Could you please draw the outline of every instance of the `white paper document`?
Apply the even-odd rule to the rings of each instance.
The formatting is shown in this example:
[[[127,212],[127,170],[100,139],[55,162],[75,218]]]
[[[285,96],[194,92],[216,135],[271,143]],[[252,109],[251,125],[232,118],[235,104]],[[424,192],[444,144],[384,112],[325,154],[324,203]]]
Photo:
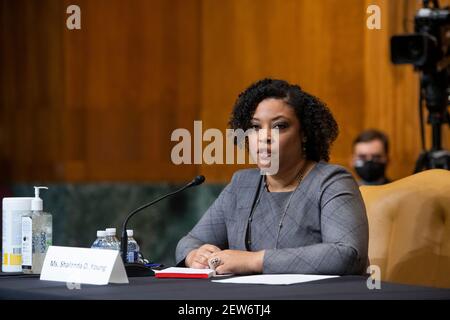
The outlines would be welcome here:
[[[333,278],[337,277],[339,276],[321,275],[292,274],[270,274],[266,275],[256,275],[235,277],[227,279],[217,280],[212,280],[212,282],[225,283],[251,284],[256,284],[279,285],[287,285],[307,282]]]

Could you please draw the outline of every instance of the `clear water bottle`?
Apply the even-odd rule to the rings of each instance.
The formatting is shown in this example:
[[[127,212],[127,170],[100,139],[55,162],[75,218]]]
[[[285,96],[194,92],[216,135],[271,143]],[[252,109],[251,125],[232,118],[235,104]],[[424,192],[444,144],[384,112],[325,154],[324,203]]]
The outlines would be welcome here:
[[[140,248],[138,244],[134,238],[133,237],[133,230],[127,230],[128,241],[127,248],[127,262],[130,263],[137,263],[139,262],[139,258]]]
[[[116,236],[116,228],[107,228],[106,231],[106,243],[107,241],[106,249],[118,250],[119,252],[120,248],[120,242]]]
[[[91,248],[98,249],[106,249],[106,232],[102,230],[98,230],[97,233],[97,238],[92,245]]]

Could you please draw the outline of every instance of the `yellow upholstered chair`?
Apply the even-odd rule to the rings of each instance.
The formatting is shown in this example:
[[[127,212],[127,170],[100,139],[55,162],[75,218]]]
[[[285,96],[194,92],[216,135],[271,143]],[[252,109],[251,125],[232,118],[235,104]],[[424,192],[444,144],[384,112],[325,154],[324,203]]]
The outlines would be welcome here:
[[[381,270],[382,281],[450,288],[450,171],[433,169],[410,176],[382,186],[361,186],[360,189],[366,206],[369,224],[369,256],[371,265],[378,265]]]

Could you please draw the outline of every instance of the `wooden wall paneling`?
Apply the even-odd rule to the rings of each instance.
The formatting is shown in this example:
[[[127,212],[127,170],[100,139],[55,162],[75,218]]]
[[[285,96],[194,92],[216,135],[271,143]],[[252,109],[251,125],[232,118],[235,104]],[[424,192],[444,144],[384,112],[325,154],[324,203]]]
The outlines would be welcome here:
[[[199,70],[198,58],[200,43],[198,28],[199,1],[135,1],[126,6],[121,6],[119,1],[81,2],[83,27],[80,31],[65,31],[66,61],[67,74],[66,93],[67,112],[77,114],[82,125],[77,133],[75,127],[67,131],[67,136],[73,138],[80,154],[74,154],[71,145],[66,146],[67,168],[79,171],[77,178],[83,180],[119,180],[156,181],[160,180],[181,181],[192,178],[196,171],[195,166],[175,166],[170,163],[170,150],[174,144],[170,140],[170,134],[175,128],[191,126],[199,108]]]
[[[3,150],[8,160],[11,176],[14,181],[56,179],[59,173],[55,169],[60,159],[60,150],[61,140],[57,133],[60,129],[59,114],[62,101],[62,54],[60,38],[61,30],[58,26],[58,18],[61,7],[58,2],[48,0],[37,2],[36,1],[2,1],[2,93],[1,104],[2,112]]]
[[[82,13],[82,30],[69,31],[65,28],[67,0],[15,1],[1,0],[1,7],[1,98],[0,141],[2,165],[14,181],[186,181],[198,172],[205,174],[210,182],[226,182],[240,165],[172,165],[170,159],[170,152],[175,143],[170,141],[170,133],[177,128],[186,128],[193,132],[193,120],[203,120],[203,130],[210,128],[225,130],[235,98],[249,84],[263,77],[282,78],[298,84],[327,103],[338,121],[341,133],[332,150],[332,162],[347,166],[353,138],[364,128],[374,127],[387,131],[392,143],[392,163],[389,170],[390,177],[399,178],[410,174],[420,150],[419,129],[417,110],[417,77],[410,66],[392,66],[389,60],[389,39],[392,34],[404,32],[404,18],[408,19],[406,26],[412,29],[412,19],[418,4],[413,0],[398,1],[378,0],[371,1],[335,0],[312,1],[302,0],[189,0],[134,0],[125,5],[119,0],[77,1]],[[382,30],[367,30],[365,23],[368,4],[378,4],[382,10]],[[449,128],[443,127],[444,147],[449,148]]]

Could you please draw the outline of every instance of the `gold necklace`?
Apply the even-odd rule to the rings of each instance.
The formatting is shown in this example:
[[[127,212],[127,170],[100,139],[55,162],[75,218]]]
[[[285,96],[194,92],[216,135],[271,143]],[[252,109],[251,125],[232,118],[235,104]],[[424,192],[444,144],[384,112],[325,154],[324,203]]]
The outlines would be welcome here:
[[[277,235],[276,238],[275,249],[278,249],[278,244],[281,231],[285,217],[290,206],[291,201],[296,191],[298,190],[307,168],[307,162],[305,162],[305,163],[299,171],[299,172],[296,176],[297,179],[298,177],[298,183],[296,187],[292,192],[284,209],[280,221],[278,225]],[[253,214],[255,209],[258,205],[260,201],[261,197],[261,193],[259,195],[254,208],[253,207],[248,222],[247,231],[250,238],[251,236],[251,225],[253,218]],[[268,193],[270,193],[270,192],[267,187],[266,181],[266,177],[264,177],[265,188],[267,189]]]
[[[278,249],[278,245],[279,239],[283,225],[284,220],[291,203],[291,201],[296,191],[298,190],[304,175],[306,167],[307,167],[307,163],[305,163],[305,164],[299,172],[299,181],[296,187],[290,196],[286,205],[279,223],[278,228],[275,246],[275,249]]]
[[[305,162],[301,167],[297,174],[292,181],[298,181],[298,185],[302,181],[306,170],[308,166],[308,162],[306,159]],[[267,182],[267,177],[265,174],[264,179],[264,185],[267,191],[270,192],[269,187],[268,180]],[[292,183],[290,183],[286,186],[288,186]],[[296,189],[295,187],[294,191]]]

